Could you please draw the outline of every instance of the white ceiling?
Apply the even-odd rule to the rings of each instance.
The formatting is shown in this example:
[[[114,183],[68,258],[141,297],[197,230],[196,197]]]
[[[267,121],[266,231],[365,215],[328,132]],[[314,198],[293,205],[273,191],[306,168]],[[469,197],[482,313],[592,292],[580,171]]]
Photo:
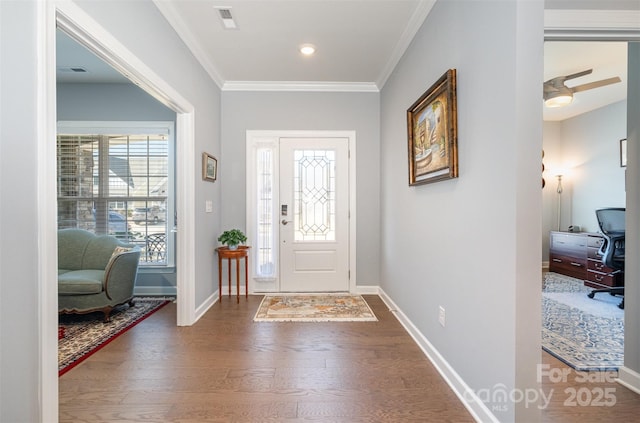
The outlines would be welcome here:
[[[564,120],[613,103],[626,99],[627,87],[627,42],[546,42],[544,48],[544,81],[555,77],[573,74],[588,69],[594,69],[591,74],[566,81],[568,87],[617,76],[621,78],[622,82],[586,91],[575,93],[572,103],[568,106],[557,108],[548,108],[543,106],[544,121],[553,121]]]
[[[244,0],[178,1],[154,0],[156,5],[210,75],[222,89],[290,89],[375,91],[381,88],[435,2],[430,0]],[[562,108],[544,110],[544,120],[562,120],[626,98],[626,43],[546,42],[544,80],[592,68],[593,74],[566,83],[570,86],[619,75],[622,83],[575,94],[572,105]],[[114,72],[99,59],[64,35],[59,35],[57,60],[58,82],[125,82],[125,78]],[[229,7],[238,29],[225,30],[215,6]],[[314,44],[318,50],[313,57],[304,57],[297,49],[304,43]],[[67,71],[72,67],[84,67],[88,72],[79,74]]]

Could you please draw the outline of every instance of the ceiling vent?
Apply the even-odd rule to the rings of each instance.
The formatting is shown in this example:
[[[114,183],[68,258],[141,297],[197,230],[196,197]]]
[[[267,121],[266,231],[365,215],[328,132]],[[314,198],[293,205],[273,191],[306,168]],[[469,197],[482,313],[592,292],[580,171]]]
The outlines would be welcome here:
[[[88,72],[85,68],[79,67],[57,67],[57,72],[64,73],[86,73]]]
[[[236,23],[235,22],[231,13],[231,8],[229,7],[215,7],[218,11],[224,27],[226,29],[236,29],[237,27]]]

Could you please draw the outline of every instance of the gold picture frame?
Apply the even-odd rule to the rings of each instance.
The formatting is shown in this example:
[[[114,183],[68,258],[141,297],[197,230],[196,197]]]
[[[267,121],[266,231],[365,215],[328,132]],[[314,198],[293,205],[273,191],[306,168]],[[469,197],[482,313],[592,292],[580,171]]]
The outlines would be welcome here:
[[[217,178],[217,159],[213,156],[205,152],[202,155],[202,176],[205,181],[215,182]]]
[[[408,142],[409,186],[429,183],[458,177],[457,122],[456,69],[450,69],[426,91],[407,111]]]

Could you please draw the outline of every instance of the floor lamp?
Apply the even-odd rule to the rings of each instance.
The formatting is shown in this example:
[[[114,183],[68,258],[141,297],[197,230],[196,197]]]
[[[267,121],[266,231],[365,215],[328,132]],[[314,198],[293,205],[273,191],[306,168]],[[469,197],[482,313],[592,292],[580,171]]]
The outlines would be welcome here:
[[[558,195],[557,208],[557,230],[560,231],[561,227],[561,196],[563,191],[562,182],[562,175],[556,175],[558,182],[556,191]]]

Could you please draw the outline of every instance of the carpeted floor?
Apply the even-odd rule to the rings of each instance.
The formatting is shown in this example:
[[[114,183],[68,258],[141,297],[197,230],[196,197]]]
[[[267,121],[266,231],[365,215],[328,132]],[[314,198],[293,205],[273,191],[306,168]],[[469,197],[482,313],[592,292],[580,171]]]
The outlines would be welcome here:
[[[114,339],[167,304],[170,300],[163,298],[135,298],[135,307],[124,305],[116,308],[112,313],[111,322],[103,323],[103,313],[93,313],[82,315],[59,315],[59,322],[58,360],[59,366],[59,377],[67,372]]]
[[[549,272],[543,275],[544,279],[542,299],[542,348],[546,351],[575,369],[580,371],[597,370],[616,370],[623,364],[624,322],[624,311],[618,308],[621,299],[607,294],[597,294],[592,300],[586,296],[591,290],[583,285],[583,281],[555,273]]]
[[[295,295],[267,295],[262,301],[254,318],[255,322],[317,322],[340,321],[377,321],[376,317],[364,299],[358,295],[322,294],[309,294]]]

